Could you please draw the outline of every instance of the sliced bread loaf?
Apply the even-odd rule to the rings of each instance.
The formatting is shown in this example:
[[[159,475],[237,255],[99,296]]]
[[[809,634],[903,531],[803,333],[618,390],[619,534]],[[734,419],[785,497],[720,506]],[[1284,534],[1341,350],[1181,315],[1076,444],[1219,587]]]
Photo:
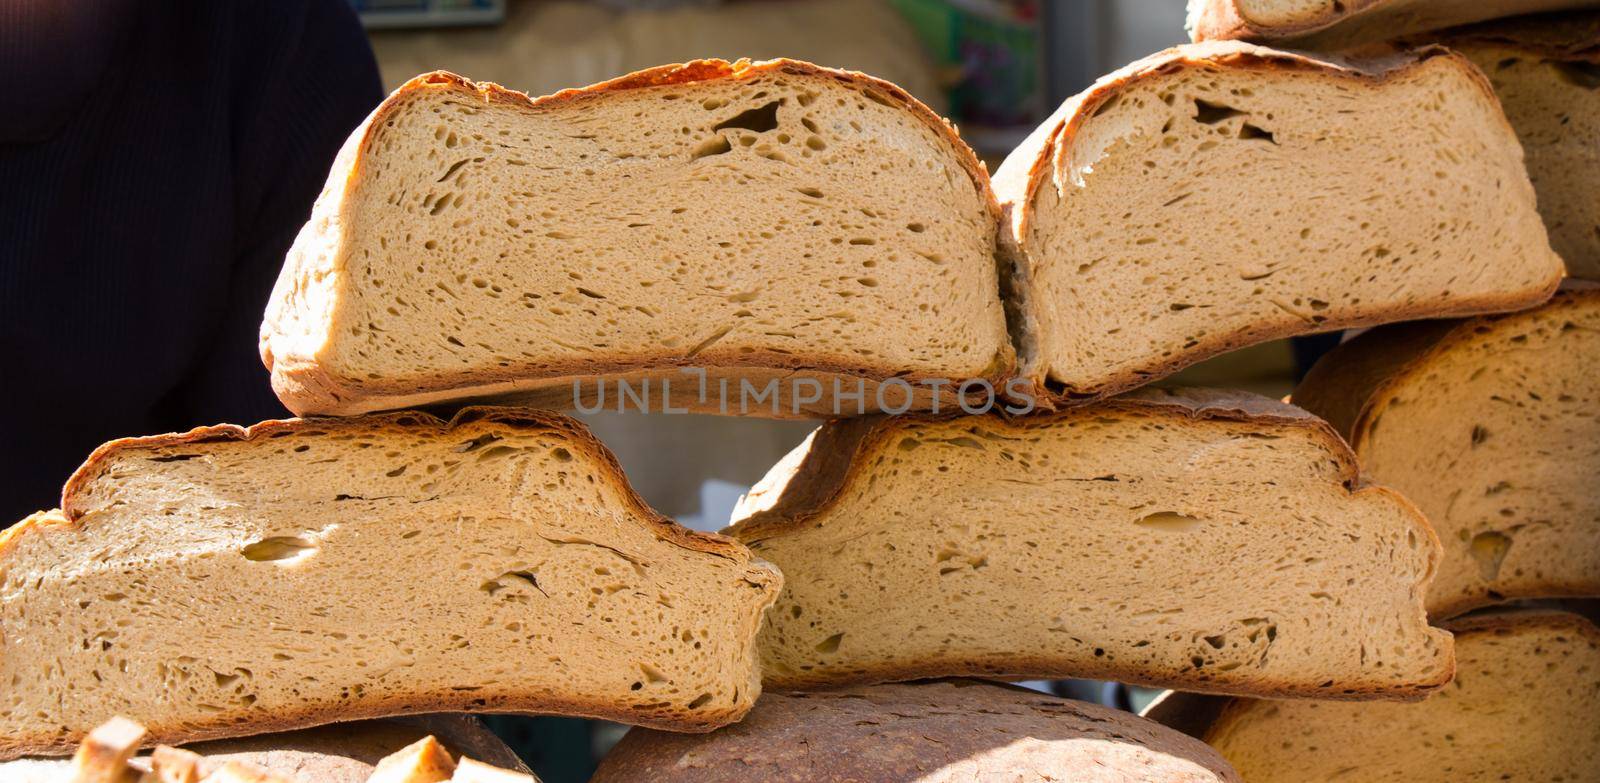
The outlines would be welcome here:
[[[1515,15],[1600,6],[1598,0],[1188,0],[1187,28],[1193,40],[1237,39],[1278,42],[1298,48],[1333,49],[1389,40],[1394,37]]]
[[[291,779],[295,783],[432,783],[450,778],[449,772],[431,780],[377,773],[386,764],[391,771],[421,770],[421,764],[405,765],[406,757],[419,747],[432,752],[418,760],[445,758],[468,755],[500,767],[527,772],[517,755],[475,719],[458,715],[438,715],[398,720],[359,721],[290,732],[197,743],[180,748],[161,746],[141,756],[133,753],[143,741],[143,728],[127,720],[107,722],[89,733],[76,753],[81,756],[92,747],[113,751],[120,763],[96,767],[98,776],[82,783],[133,783],[194,783],[229,764]],[[75,768],[76,761],[59,758],[22,758],[0,763],[0,779],[8,783],[62,783]],[[107,727],[117,727],[121,739],[105,742]],[[127,727],[138,729],[136,737]]]
[[[1451,674],[1450,639],[1426,623],[1422,601],[1439,547],[1422,516],[1402,497],[1382,487],[1359,488],[1354,458],[1329,427],[1302,411],[1264,397],[1192,390],[1144,392],[1095,405],[1010,420],[998,416],[869,418],[825,425],[769,475],[734,513],[739,522],[728,531],[784,570],[787,584],[760,635],[764,683],[780,690],[958,675],[1016,678],[1086,677],[1224,693],[1333,698],[1414,698],[1446,682]]]
[[[1367,332],[1339,347],[1318,363],[1293,395],[1294,402],[1330,421],[1353,447],[1367,476],[1402,492],[1423,511],[1442,540],[1444,555],[1427,597],[1430,613],[1440,618],[1508,598],[1600,595],[1600,488],[1594,472],[1600,464],[1600,371],[1600,287],[1565,290],[1541,308],[1504,316],[1398,325]]]
[[[536,98],[442,72],[419,76],[391,95],[349,139],[287,260],[263,323],[260,349],[278,395],[295,413],[348,414],[490,395],[522,395],[571,407],[574,380],[599,376],[669,379],[678,403],[718,412],[680,367],[705,368],[712,379],[812,377],[832,396],[832,381],[889,380],[1000,378],[1012,365],[994,259],[998,213],[985,172],[948,124],[898,87],[868,76],[785,60],[757,63],[708,60],[647,70],[597,85]],[[830,412],[825,400],[806,410]]]
[[[1528,16],[1452,30],[1428,36],[1472,59],[1488,77],[1524,149],[1529,176],[1538,194],[1538,204],[1555,250],[1565,259],[1568,275],[1600,280],[1600,12]]]
[[[339,420],[293,420],[120,441],[101,447],[67,484],[62,511],[41,513],[0,534],[0,755],[61,751],[73,745],[109,711],[144,722],[154,742],[181,742],[387,715],[445,710],[540,712],[591,716],[680,730],[706,730],[740,718],[760,692],[753,643],[763,610],[774,600],[782,578],[737,542],[684,529],[653,512],[632,492],[611,454],[572,419],[552,414],[478,407],[447,423],[416,412]]]
[[[1009,211],[1012,298],[1017,301],[1024,375],[1069,400],[1102,397],[1165,375],[1217,353],[1273,338],[1401,320],[1524,308],[1547,299],[1562,274],[1561,260],[1549,247],[1517,141],[1482,74],[1466,58],[1437,47],[1354,65],[1230,42],[1181,46],[1131,65],[1070,100],[1007,159],[994,179],[997,193]]]
[[[745,721],[713,733],[691,737],[646,730],[631,730],[604,760],[591,783],[767,783],[820,780],[935,783],[974,781],[1109,783],[1186,783],[1238,781],[1237,775],[1202,742],[1120,711],[1003,685],[958,680],[906,685],[887,685],[808,694],[766,694]]]
[[[1482,616],[1451,623],[1457,642],[1458,670],[1454,682],[1418,704],[1356,704],[1310,701],[1288,702],[1235,699],[1226,704],[1204,736],[1251,783],[1298,783],[1315,780],[1348,780],[1366,783],[1455,783],[1459,781],[1559,781],[1581,783],[1600,782],[1600,676],[1600,629],[1575,615],[1534,611]]]

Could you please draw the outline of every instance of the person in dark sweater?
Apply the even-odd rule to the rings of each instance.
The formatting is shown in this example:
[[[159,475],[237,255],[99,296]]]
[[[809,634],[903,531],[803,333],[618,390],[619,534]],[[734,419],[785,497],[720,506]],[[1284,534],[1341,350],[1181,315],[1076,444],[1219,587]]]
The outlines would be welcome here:
[[[0,280],[0,441],[5,469],[0,475],[0,529],[58,502],[59,489],[72,470],[102,441],[222,422],[247,423],[287,415],[273,396],[256,351],[259,322],[283,258],[319,192],[340,144],[383,96],[374,57],[348,0],[94,0],[0,0]]]

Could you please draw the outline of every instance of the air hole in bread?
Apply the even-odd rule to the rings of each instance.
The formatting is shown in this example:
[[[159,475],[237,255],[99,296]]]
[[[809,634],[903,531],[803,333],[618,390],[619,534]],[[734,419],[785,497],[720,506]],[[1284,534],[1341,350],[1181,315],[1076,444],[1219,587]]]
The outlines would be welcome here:
[[[1213,125],[1236,116],[1246,115],[1248,113],[1223,104],[1196,98],[1194,102],[1195,110],[1195,120],[1201,124]]]
[[[1273,144],[1277,144],[1274,134],[1267,130],[1249,122],[1246,122],[1241,124],[1237,137],[1241,140],[1262,140]]]
[[[1485,531],[1472,536],[1470,544],[1470,553],[1478,568],[1481,578],[1485,581],[1491,581],[1497,578],[1502,564],[1512,544],[1511,537],[1499,531]]]
[[[826,654],[831,654],[837,651],[845,635],[843,632],[829,636],[815,645],[815,651]]]
[[[1563,81],[1572,85],[1591,90],[1600,89],[1600,63],[1570,61],[1566,62],[1553,62],[1551,65]]]
[[[319,547],[311,541],[300,537],[269,537],[250,544],[241,549],[241,554],[248,560],[256,562],[275,562],[286,565],[314,555]]]
[[[169,455],[157,456],[148,458],[150,462],[162,463],[179,462],[197,458],[201,455],[195,454],[173,454]]]
[[[738,128],[760,133],[772,130],[778,127],[777,110],[784,103],[786,99],[778,99],[759,107],[747,110],[717,124],[712,127],[712,131],[719,131],[731,128]]]
[[[692,153],[691,159],[699,159],[724,154],[730,152],[732,148],[730,143],[724,135],[718,135],[705,142]]]
[[[1146,515],[1137,520],[1136,524],[1142,528],[1165,532],[1185,533],[1200,530],[1206,525],[1206,521],[1199,518],[1169,511],[1170,512],[1158,512]]]

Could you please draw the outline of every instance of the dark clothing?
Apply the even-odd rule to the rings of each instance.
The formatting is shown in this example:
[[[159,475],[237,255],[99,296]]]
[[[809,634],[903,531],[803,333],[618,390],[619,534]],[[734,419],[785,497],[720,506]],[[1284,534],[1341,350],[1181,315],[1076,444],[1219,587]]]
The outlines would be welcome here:
[[[307,215],[342,141],[382,97],[372,50],[346,0],[96,0],[92,2],[0,1],[0,195],[0,442],[5,464],[0,476],[0,528],[32,511],[57,505],[61,483],[95,446],[107,439],[283,416],[257,354],[257,335],[266,300],[288,247]]]

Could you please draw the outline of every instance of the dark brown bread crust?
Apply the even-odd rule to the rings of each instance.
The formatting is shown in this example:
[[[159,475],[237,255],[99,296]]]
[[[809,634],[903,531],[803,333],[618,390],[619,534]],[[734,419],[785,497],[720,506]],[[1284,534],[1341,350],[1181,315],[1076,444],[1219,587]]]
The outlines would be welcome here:
[[[667,378],[687,378],[675,372],[680,366],[730,370],[734,375],[746,370],[778,370],[810,377],[864,379],[870,382],[899,378],[915,385],[938,376],[905,372],[900,367],[864,365],[860,359],[818,352],[801,355],[766,351],[743,353],[735,364],[705,356],[687,357],[653,352],[629,354],[614,353],[605,357],[474,370],[425,378],[369,380],[334,376],[327,368],[304,357],[277,357],[269,345],[275,324],[270,314],[261,331],[260,352],[278,398],[294,413],[344,415],[427,405],[489,395],[525,393],[533,400],[571,402],[560,399],[575,378],[609,377],[647,370],[662,370]],[[911,113],[947,141],[996,223],[1001,215],[986,170],[950,123],[897,85],[868,75],[784,58],[759,62],[706,59],[648,69],[589,86],[536,97],[489,82],[477,82],[442,70],[414,77],[395,91],[354,132],[335,162],[323,199],[338,193],[338,202],[350,201],[367,155],[388,116],[422,91],[449,91],[521,109],[535,110],[599,99],[620,91],[721,80],[747,80],[773,73],[828,79],[853,87],[865,87]],[[1015,356],[1007,344],[977,376],[999,388],[1015,368]],[[698,412],[719,413],[713,406]]]
[[[1009,266],[1029,266],[1023,246],[1029,230],[1034,199],[1069,152],[1071,140],[1102,105],[1141,81],[1187,69],[1317,73],[1369,83],[1380,83],[1401,77],[1429,60],[1444,59],[1468,75],[1487,100],[1499,105],[1489,80],[1466,57],[1440,46],[1427,46],[1407,51],[1392,51],[1357,59],[1276,50],[1232,41],[1216,41],[1168,49],[1104,76],[1086,91],[1068,100],[1011,154],[992,179],[1004,215],[1001,236],[1002,250],[1011,263],[1001,265],[1007,279],[1001,289],[1017,300],[1008,305],[1028,319],[1034,319],[1026,275]],[[1196,362],[1246,346],[1309,332],[1296,327],[1275,327],[1209,334],[1198,344],[1141,371],[1125,372],[1093,387],[1062,386],[1049,381],[1046,368],[1029,366],[1035,357],[1021,356],[1022,371],[1045,407],[1080,404],[1106,398],[1169,375]],[[1508,293],[1447,304],[1422,302],[1387,313],[1385,320],[1394,322],[1523,309],[1547,300],[1561,282],[1557,274],[1540,291]],[[1371,324],[1370,318],[1328,318],[1314,331],[1334,331]],[[1507,137],[1515,138],[1509,123],[1502,119]]]
[[[690,737],[646,730],[631,730],[603,761],[591,783],[810,783],[821,780],[884,783],[956,779],[1027,781],[1071,780],[1087,769],[1127,781],[1240,780],[1226,762],[1205,744],[1119,711],[1011,687],[961,679],[810,694],[767,694],[745,721],[707,735]],[[1047,758],[1027,751],[1041,741],[1061,744]],[[1151,750],[1156,758],[1135,761],[1130,746]]]

